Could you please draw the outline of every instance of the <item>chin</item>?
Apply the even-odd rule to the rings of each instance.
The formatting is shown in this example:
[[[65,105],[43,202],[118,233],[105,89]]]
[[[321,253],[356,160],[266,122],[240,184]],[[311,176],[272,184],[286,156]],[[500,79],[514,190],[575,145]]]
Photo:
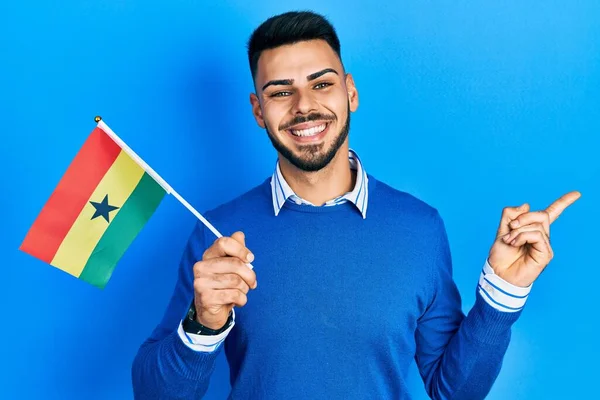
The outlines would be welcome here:
[[[332,136],[337,124],[329,123],[319,140],[312,143],[298,143],[298,140],[290,139],[291,133],[283,131],[278,132],[281,138],[275,136],[266,128],[269,139],[279,154],[297,168],[306,172],[316,172],[326,167],[334,158],[347,139],[349,131],[349,117],[337,136]],[[325,137],[332,138],[326,141]]]

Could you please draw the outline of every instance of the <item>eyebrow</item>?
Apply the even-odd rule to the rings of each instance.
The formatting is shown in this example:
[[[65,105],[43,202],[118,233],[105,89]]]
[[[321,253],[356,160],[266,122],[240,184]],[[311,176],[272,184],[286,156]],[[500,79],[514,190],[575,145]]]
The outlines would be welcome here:
[[[263,92],[268,86],[275,85],[292,85],[295,79],[281,79],[279,80],[272,80],[266,83],[262,88]],[[337,71],[332,68],[327,68],[320,71],[311,74],[307,76],[307,80],[310,81],[314,80],[327,73],[331,72],[339,75]]]

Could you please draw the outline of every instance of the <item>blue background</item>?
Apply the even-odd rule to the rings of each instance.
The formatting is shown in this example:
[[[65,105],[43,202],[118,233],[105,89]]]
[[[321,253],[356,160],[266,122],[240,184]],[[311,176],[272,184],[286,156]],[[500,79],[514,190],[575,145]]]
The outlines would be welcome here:
[[[138,347],[159,321],[174,285],[179,258],[195,218],[172,197],[167,197],[122,260],[103,292],[17,250],[21,241],[94,124],[93,117],[97,114],[195,207],[204,211],[251,188],[272,172],[276,155],[263,131],[253,122],[248,97],[253,90],[244,47],[250,32],[269,15],[297,8],[309,8],[328,15],[340,34],[344,64],[354,75],[361,103],[352,120],[351,146],[358,151],[369,173],[438,207],[447,225],[455,268],[455,279],[463,296],[465,312],[473,305],[476,281],[493,239],[502,208],[528,202],[538,210],[569,190],[581,190],[582,196],[551,228],[556,257],[535,284],[524,314],[514,327],[514,336],[490,399],[584,398],[595,392],[598,368],[596,287],[600,276],[598,265],[599,146],[600,122],[600,3],[596,1],[482,2],[450,1],[378,2],[289,1],[234,2],[66,0],[55,6],[49,2],[4,2],[0,28],[2,155],[2,286],[0,301],[2,307],[0,397],[8,399],[131,399],[130,366]],[[228,394],[227,365],[221,356],[207,399],[224,399]],[[425,397],[415,369],[409,377],[417,400]]]

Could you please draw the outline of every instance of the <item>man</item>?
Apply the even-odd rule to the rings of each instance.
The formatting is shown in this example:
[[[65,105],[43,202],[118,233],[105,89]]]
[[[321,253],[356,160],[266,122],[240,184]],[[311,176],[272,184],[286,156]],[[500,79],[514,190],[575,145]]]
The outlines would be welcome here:
[[[133,365],[133,387],[136,398],[201,398],[207,389],[216,358],[224,347],[231,371],[232,399],[375,399],[410,398],[404,377],[415,359],[429,396],[435,399],[480,399],[486,396],[498,374],[510,337],[510,328],[519,317],[533,282],[553,257],[549,237],[549,224],[580,195],[576,192],[568,193],[544,211],[530,213],[528,205],[504,209],[494,244],[480,274],[476,302],[466,317],[461,310],[461,299],[452,278],[452,261],[444,224],[437,210],[412,196],[392,188],[368,174],[348,142],[350,114],[358,108],[358,92],[351,75],[345,72],[340,55],[340,44],[333,27],[322,16],[307,12],[290,12],[268,19],[252,34],[247,51],[256,92],[249,97],[257,124],[265,129],[279,156],[274,174],[252,190],[205,215],[230,237],[216,238],[199,223],[194,230],[182,258],[177,285],[162,321],[139,350]]]

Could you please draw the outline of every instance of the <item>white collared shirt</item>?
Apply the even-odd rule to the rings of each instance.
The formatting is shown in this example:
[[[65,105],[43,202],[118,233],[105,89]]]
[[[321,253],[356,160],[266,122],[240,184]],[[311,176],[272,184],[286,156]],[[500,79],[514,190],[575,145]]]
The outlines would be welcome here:
[[[357,171],[355,186],[353,190],[328,201],[321,206],[335,206],[350,201],[356,206],[361,213],[364,219],[366,216],[368,201],[368,177],[357,154],[350,149],[349,154],[350,168]],[[314,206],[312,203],[297,196],[287,183],[282,174],[279,165],[278,161],[276,167],[271,179],[272,196],[275,215],[277,216],[286,200],[294,202],[297,204],[302,204]]]

